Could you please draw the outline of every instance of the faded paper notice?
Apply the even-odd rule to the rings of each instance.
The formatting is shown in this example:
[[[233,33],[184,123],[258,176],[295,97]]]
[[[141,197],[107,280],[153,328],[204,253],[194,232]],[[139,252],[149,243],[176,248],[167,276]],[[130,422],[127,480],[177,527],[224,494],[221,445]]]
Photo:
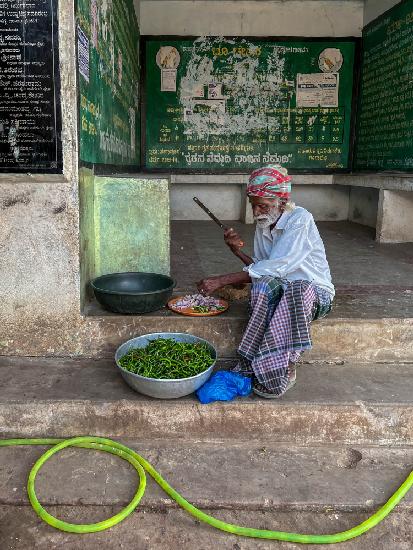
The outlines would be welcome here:
[[[181,91],[181,97],[186,99],[199,98],[204,98],[205,95],[204,86],[203,84],[196,84],[192,86],[194,87],[188,88],[182,88]]]
[[[334,73],[339,72],[343,64],[344,60],[343,55],[338,48],[327,48],[319,55],[319,67],[323,72],[328,73]]]
[[[180,63],[180,55],[178,51],[175,47],[171,46],[162,46],[159,50],[156,57],[156,63],[160,69],[177,69]]]
[[[89,82],[90,74],[90,62],[89,43],[89,39],[83,31],[79,25],[78,28],[78,61],[79,71],[82,76]]]
[[[208,99],[223,99],[222,90],[223,86],[222,83],[209,83],[208,88]]]
[[[207,112],[205,112],[200,116],[206,116],[210,124],[221,125],[221,127],[224,123],[224,119],[226,110],[226,100],[194,100],[194,106],[201,106],[205,109],[207,109]]]
[[[161,69],[161,92],[176,92],[177,88],[177,69]]]
[[[99,11],[97,3],[97,0],[92,0],[90,6],[91,33],[92,43],[95,49],[98,49],[99,21]]]
[[[193,110],[187,107],[185,107],[184,110],[184,122],[186,122],[190,119],[193,114]]]
[[[297,74],[297,90],[296,107],[338,107],[339,87],[339,75],[335,73],[314,73],[312,74]]]
[[[189,107],[184,107],[184,122],[195,122],[200,119],[208,120],[210,127],[210,133],[214,134],[214,126],[222,126],[225,120],[226,106],[226,100],[210,100],[194,99]]]

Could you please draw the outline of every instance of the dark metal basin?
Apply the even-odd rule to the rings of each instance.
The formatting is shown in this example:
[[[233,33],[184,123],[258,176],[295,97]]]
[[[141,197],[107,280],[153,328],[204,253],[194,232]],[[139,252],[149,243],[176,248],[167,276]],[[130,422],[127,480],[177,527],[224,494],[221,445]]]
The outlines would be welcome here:
[[[106,309],[115,313],[130,314],[136,314],[145,313],[158,310],[166,305],[171,296],[176,283],[171,277],[161,274],[137,272],[127,272],[104,275],[94,279],[91,283],[97,301]]]

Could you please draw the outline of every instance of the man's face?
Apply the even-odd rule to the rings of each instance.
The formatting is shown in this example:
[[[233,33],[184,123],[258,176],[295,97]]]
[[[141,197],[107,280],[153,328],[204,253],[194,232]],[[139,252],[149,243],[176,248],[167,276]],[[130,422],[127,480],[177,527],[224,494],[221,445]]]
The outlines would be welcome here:
[[[272,224],[276,222],[280,214],[279,203],[278,199],[274,198],[250,197],[249,199],[253,212],[254,219],[259,227],[264,228],[271,226]]]

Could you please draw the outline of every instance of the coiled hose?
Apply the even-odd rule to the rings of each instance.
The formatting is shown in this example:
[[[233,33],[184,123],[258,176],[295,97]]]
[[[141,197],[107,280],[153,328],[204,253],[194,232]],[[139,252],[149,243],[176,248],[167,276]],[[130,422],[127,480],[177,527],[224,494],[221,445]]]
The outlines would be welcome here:
[[[139,503],[145,491],[146,485],[146,472],[161,486],[164,491],[184,509],[199,520],[217,529],[245,537],[278,540],[306,544],[331,544],[345,541],[357,537],[373,528],[385,518],[403,498],[413,485],[413,470],[406,480],[384,505],[374,514],[365,521],[349,530],[331,535],[312,535],[248,528],[223,522],[201,511],[187,501],[165,481],[157,471],[142,457],[130,448],[112,440],[104,438],[87,436],[68,439],[16,439],[0,440],[0,446],[35,445],[54,445],[51,449],[47,450],[36,462],[29,475],[27,488],[30,501],[32,506],[40,518],[50,525],[62,531],[77,533],[89,533],[101,531],[112,527],[120,522],[133,512]],[[108,452],[125,460],[133,466],[139,475],[139,486],[131,502],[117,514],[110,518],[94,524],[73,524],[62,521],[48,513],[42,506],[38,500],[35,491],[35,481],[37,473],[50,457],[63,449],[69,447],[79,447]]]

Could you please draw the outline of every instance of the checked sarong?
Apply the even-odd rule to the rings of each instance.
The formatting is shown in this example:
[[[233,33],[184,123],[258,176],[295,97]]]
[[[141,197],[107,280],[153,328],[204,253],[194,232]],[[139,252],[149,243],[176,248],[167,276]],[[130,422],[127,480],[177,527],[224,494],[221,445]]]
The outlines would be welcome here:
[[[292,282],[270,277],[262,277],[252,284],[250,307],[250,317],[249,322],[238,350],[240,360],[235,370],[245,374],[252,374],[270,391],[280,396],[285,392],[288,382],[288,366],[298,360],[302,352],[312,347],[310,324],[312,320],[322,318],[330,312],[332,303],[331,295],[325,290],[315,286],[308,281],[300,280]]]

